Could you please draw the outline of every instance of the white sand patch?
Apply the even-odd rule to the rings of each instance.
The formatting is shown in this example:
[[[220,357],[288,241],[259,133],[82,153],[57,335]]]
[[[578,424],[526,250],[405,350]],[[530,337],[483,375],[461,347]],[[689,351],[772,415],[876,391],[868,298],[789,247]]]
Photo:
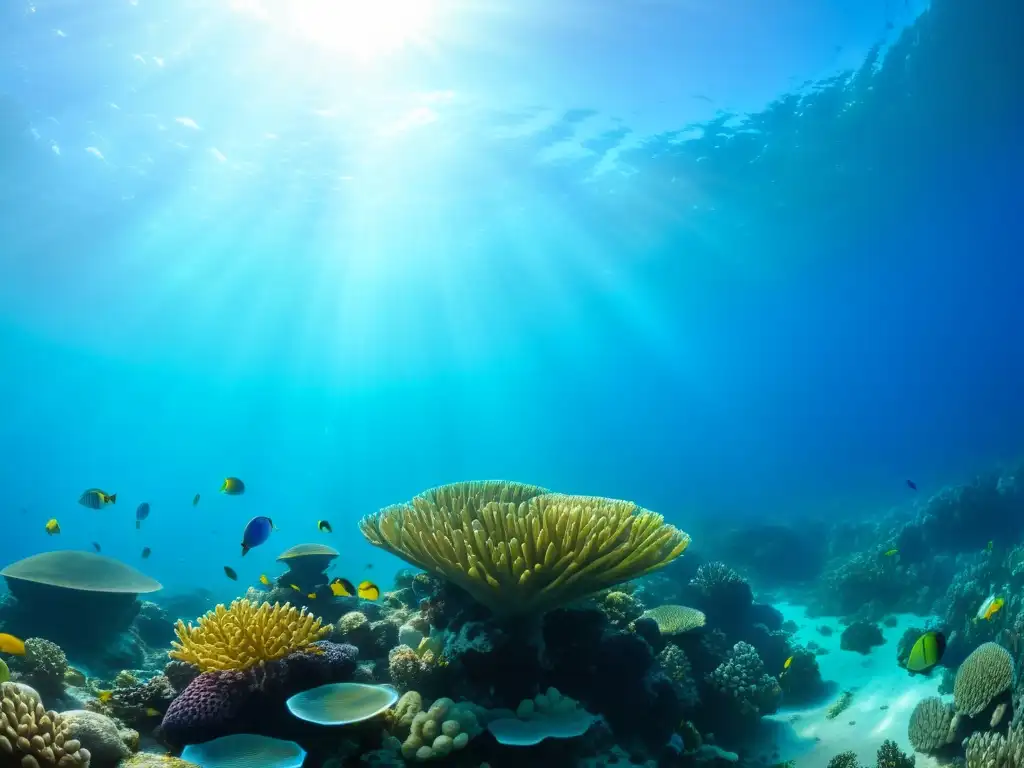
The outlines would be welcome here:
[[[892,739],[908,754],[913,754],[906,734],[911,712],[921,699],[937,694],[941,673],[935,670],[930,677],[909,674],[896,663],[897,643],[907,628],[925,626],[926,617],[898,614],[896,627],[881,627],[886,642],[865,655],[840,649],[840,636],[844,628],[835,617],[808,618],[804,607],[791,604],[777,604],[776,608],[799,626],[793,640],[801,645],[813,641],[830,652],[817,657],[823,678],[838,685],[837,694],[817,706],[804,709],[785,709],[762,720],[763,732],[757,741],[761,748],[756,752],[768,758],[768,762],[794,760],[795,768],[824,768],[832,756],[853,749],[860,761],[873,766],[878,748],[885,739]],[[854,697],[848,709],[832,720],[826,718],[826,710],[842,690],[853,690]],[[917,754],[917,768],[935,768],[938,764],[932,758]],[[832,636],[824,636],[816,629],[824,624],[833,630]]]

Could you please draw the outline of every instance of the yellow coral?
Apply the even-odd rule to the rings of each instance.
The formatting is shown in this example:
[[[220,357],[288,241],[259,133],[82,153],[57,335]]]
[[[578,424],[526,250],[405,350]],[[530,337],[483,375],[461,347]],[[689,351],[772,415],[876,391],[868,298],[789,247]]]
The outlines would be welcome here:
[[[178,640],[172,643],[173,649],[168,655],[172,658],[193,664],[203,672],[213,670],[243,670],[258,664],[283,657],[325,638],[331,631],[330,625],[322,627],[322,622],[304,609],[299,610],[287,603],[283,605],[264,603],[258,606],[247,600],[235,600],[227,609],[222,604],[198,619],[198,627],[178,621],[175,628]]]
[[[705,626],[706,620],[705,614],[696,609],[678,605],[663,605],[644,612],[640,618],[649,618],[656,623],[661,634],[676,634],[688,632]]]
[[[536,486],[496,481],[446,485],[417,496],[411,503],[389,507],[362,519],[359,528],[371,543],[460,586],[481,603],[501,615],[540,612],[661,568],[682,553],[690,542],[689,535],[664,522],[663,517],[627,501],[549,493]]]
[[[53,711],[46,711],[38,697],[31,691],[9,682],[0,684],[0,765],[7,765],[10,761],[26,768],[37,768],[41,765],[51,766],[59,765],[63,768],[87,768],[91,757],[89,751],[81,746],[80,742],[69,737],[68,724],[63,716]]]

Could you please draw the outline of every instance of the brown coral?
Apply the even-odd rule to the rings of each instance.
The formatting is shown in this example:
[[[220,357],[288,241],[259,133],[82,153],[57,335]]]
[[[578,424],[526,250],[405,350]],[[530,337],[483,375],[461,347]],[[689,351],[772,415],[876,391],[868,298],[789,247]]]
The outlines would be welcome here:
[[[45,710],[38,697],[27,689],[12,683],[2,683],[0,687],[0,765],[6,765],[8,761],[15,762],[23,768],[39,768],[43,766],[58,766],[62,768],[88,768],[91,754],[75,740],[69,738],[67,724],[58,713]]]

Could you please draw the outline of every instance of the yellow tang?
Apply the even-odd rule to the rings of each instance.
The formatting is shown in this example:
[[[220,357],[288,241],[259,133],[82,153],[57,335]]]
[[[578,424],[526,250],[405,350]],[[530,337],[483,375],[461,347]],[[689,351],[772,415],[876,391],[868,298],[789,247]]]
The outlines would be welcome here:
[[[787,670],[789,669],[793,661],[793,656],[790,656],[785,660],[784,665],[784,669]]]
[[[25,655],[25,645],[23,641],[12,635],[4,633],[0,633],[0,652],[13,655]]]
[[[298,586],[294,584],[289,585],[291,589],[297,592],[301,592],[301,590]]]
[[[906,663],[906,668],[912,673],[919,673],[926,674],[940,662],[946,647],[946,640],[942,632],[930,631],[921,635],[912,647]]]
[[[306,595],[307,598],[313,600],[311,599],[316,599],[316,594],[315,592],[311,592]]]
[[[102,690],[98,692],[97,699],[102,703],[106,703],[110,702],[113,696],[113,692],[109,690]]]
[[[272,585],[271,581],[265,574],[261,574],[259,578],[259,582],[263,585],[267,587],[271,587]]]
[[[374,601],[378,599],[380,595],[380,590],[375,584],[369,581],[364,581],[359,584],[358,591],[358,596],[363,599]]]
[[[61,531],[59,523],[56,519],[50,519],[45,525],[46,534],[51,535],[60,534]]]

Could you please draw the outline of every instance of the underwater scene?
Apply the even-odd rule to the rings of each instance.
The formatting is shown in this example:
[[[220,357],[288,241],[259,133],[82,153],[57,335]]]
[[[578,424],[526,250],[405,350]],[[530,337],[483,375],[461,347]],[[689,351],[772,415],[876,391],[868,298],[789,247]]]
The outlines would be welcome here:
[[[699,768],[1024,768],[1024,3],[1012,0],[6,0],[0,13],[0,768]]]

